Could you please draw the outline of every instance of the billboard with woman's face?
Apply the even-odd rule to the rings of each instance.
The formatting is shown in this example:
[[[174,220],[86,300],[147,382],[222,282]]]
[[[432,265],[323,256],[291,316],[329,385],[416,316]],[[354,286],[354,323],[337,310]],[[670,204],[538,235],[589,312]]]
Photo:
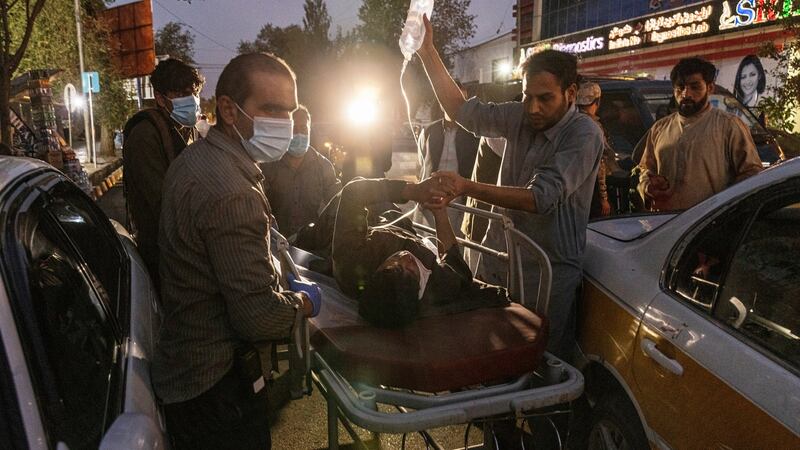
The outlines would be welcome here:
[[[772,75],[777,64],[774,60],[767,58],[761,58],[756,55],[752,54],[739,58],[734,58],[719,60],[710,60],[717,68],[716,85],[726,88],[739,100],[749,108],[756,108],[763,98],[770,95],[770,89],[776,85],[776,80]],[[656,70],[654,74],[654,79],[669,79],[670,67],[663,67]]]

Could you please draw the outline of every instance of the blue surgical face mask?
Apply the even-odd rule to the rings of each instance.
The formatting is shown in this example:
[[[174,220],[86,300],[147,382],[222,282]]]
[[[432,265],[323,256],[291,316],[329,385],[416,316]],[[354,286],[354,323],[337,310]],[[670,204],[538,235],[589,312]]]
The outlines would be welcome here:
[[[239,136],[245,149],[254,161],[261,163],[273,162],[279,160],[288,150],[293,131],[293,119],[276,119],[256,116],[251,118],[237,103],[237,108],[247,117],[253,122],[253,135],[249,140],[245,140],[234,125],[234,129]]]
[[[182,126],[193,127],[197,122],[200,109],[200,104],[199,97],[192,95],[188,96],[171,99],[172,107],[171,117]]]
[[[309,148],[309,136],[305,134],[295,134],[292,139],[289,145],[288,152],[291,156],[299,157],[302,156],[306,153]]]

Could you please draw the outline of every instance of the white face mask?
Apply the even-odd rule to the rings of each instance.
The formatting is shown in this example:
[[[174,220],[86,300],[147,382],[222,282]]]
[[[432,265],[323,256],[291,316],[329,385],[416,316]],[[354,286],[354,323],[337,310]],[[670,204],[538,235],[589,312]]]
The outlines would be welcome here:
[[[418,268],[419,272],[419,281],[420,285],[418,294],[418,298],[421,299],[425,290],[427,284],[432,271],[426,268],[419,259],[412,255],[413,258]]]
[[[287,151],[293,135],[293,119],[276,119],[256,116],[251,118],[237,103],[237,108],[247,117],[253,122],[253,135],[249,140],[245,140],[234,125],[234,129],[242,140],[242,144],[252,159],[259,163],[264,163],[273,162],[279,160]]]

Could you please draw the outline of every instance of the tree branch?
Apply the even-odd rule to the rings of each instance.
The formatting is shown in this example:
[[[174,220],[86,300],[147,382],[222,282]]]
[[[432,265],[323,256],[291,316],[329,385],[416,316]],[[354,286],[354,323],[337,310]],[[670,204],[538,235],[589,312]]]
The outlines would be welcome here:
[[[34,28],[36,18],[42,10],[45,4],[45,0],[36,0],[36,1],[32,9],[28,10],[30,14],[26,14],[27,19],[26,23],[25,32],[21,41],[9,64],[9,72],[12,73],[16,70],[21,61],[28,44]],[[26,0],[26,9],[28,8],[29,0]]]

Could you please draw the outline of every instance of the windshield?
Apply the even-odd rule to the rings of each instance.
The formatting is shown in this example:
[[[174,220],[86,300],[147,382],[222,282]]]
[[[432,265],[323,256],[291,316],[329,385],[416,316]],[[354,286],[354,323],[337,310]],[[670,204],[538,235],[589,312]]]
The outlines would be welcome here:
[[[759,122],[755,115],[746,107],[732,95],[724,89],[717,87],[714,94],[709,96],[709,101],[712,106],[737,116],[741,119],[750,130],[752,134],[766,134],[767,132]],[[659,119],[675,111],[676,105],[671,91],[646,91],[642,92],[647,107],[654,121]]]

